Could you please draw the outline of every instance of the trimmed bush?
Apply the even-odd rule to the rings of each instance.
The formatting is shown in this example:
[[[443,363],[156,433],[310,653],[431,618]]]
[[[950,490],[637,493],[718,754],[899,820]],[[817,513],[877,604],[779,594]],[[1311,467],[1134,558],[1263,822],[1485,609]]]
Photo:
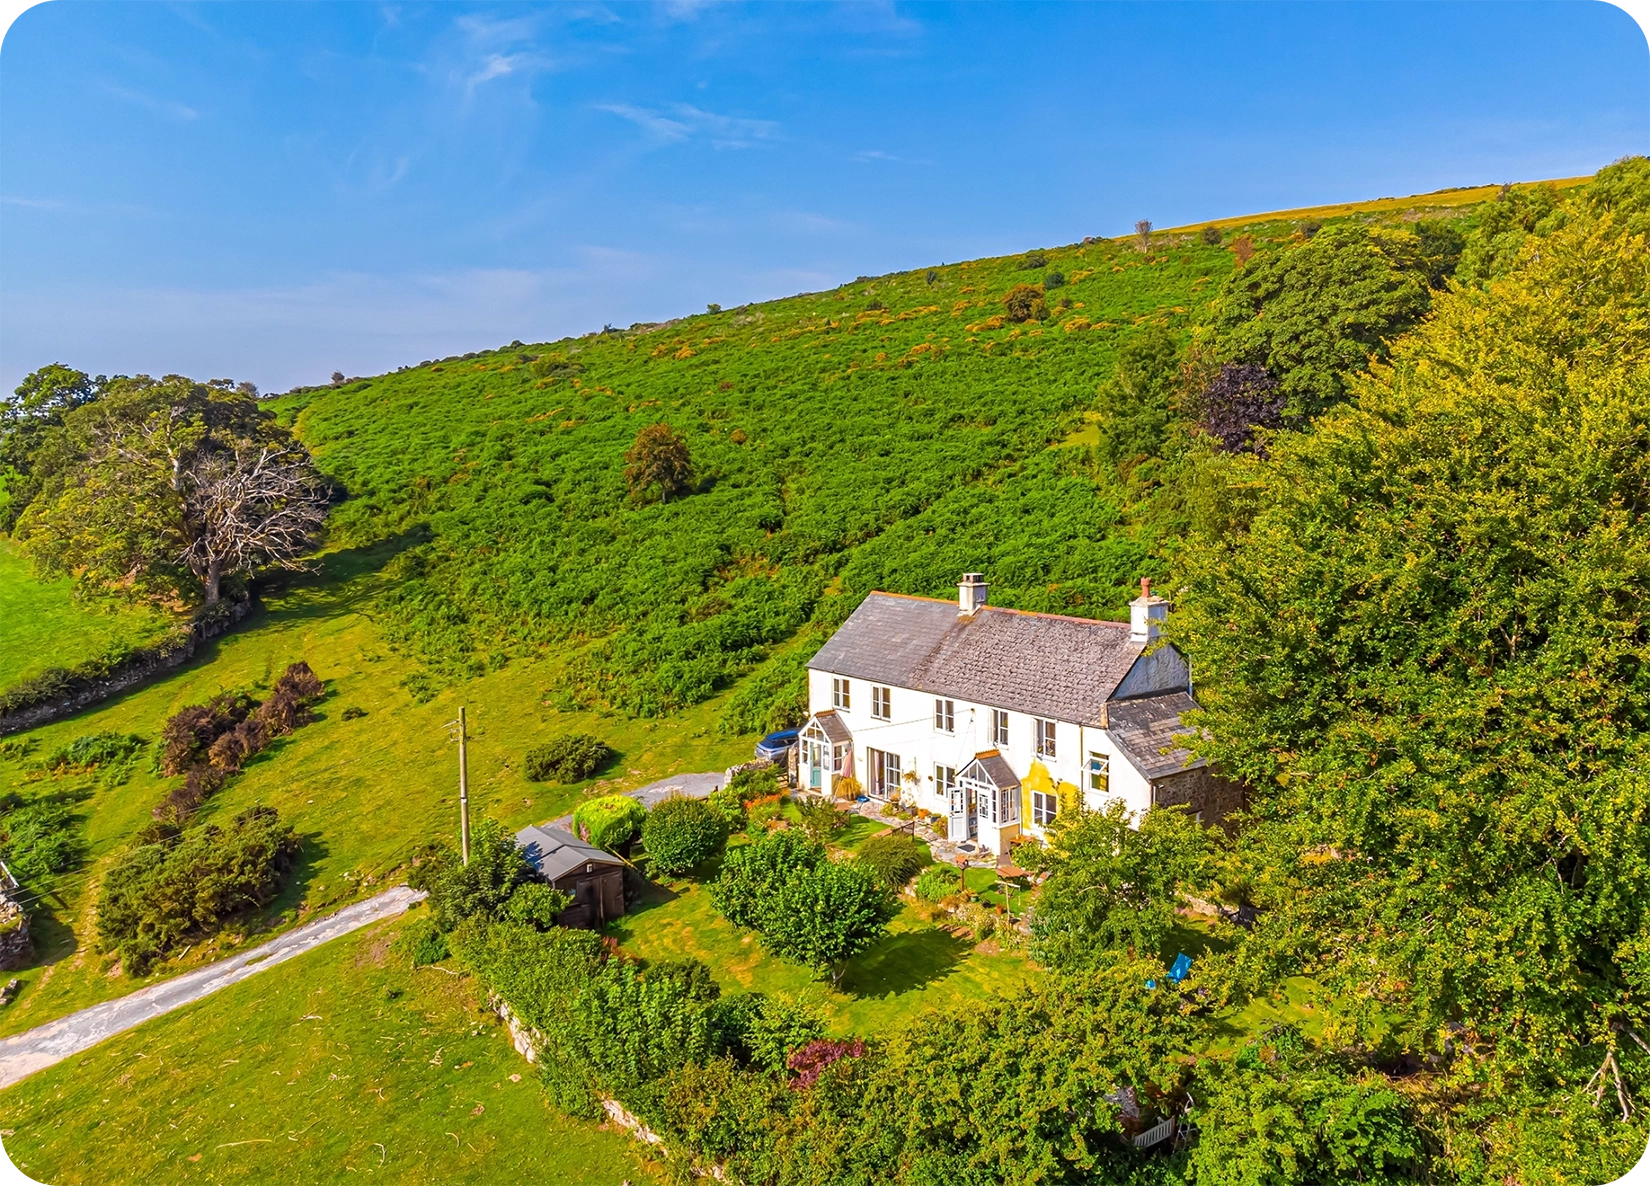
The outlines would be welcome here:
[[[646,818],[646,811],[636,800],[624,795],[612,795],[582,802],[573,812],[573,825],[576,833],[595,847],[609,851],[620,849],[634,839]]]
[[[640,835],[652,869],[667,873],[682,873],[700,865],[714,855],[726,838],[727,826],[719,812],[705,801],[673,795],[647,813]]]
[[[598,738],[588,734],[568,734],[529,750],[525,756],[525,773],[531,781],[567,784],[582,781],[597,772],[615,756],[614,751]]]
[[[899,832],[888,832],[869,838],[859,849],[859,859],[874,872],[880,883],[889,889],[897,892],[919,871],[926,859],[922,847],[912,838]]]
[[[926,902],[937,903],[947,898],[961,893],[964,887],[960,870],[950,866],[936,863],[923,868],[917,877],[914,889],[916,896]]]

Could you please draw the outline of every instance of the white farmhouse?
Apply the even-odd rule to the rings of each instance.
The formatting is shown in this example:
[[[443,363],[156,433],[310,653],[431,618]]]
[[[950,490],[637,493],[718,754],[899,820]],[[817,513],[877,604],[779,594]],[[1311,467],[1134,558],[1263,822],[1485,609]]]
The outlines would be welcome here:
[[[1214,823],[1242,802],[1240,789],[1212,774],[1183,748],[1182,713],[1195,708],[1186,661],[1173,646],[1156,641],[1169,605],[1144,582],[1127,624],[987,606],[987,587],[980,573],[962,577],[957,601],[872,592],[809,663],[809,718],[799,737],[798,776],[802,786],[832,794],[838,779],[852,775],[872,798],[899,801],[946,818],[948,839],[971,840],[1000,855],[1018,835],[1040,836],[1059,811],[1120,798],[1137,817],[1151,806],[1184,803],[1205,823]]]

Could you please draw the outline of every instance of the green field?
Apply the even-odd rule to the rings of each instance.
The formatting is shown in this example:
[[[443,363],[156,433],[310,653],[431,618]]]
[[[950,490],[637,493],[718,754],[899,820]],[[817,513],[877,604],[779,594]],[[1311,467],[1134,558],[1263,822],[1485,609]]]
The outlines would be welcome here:
[[[0,692],[51,667],[71,668],[83,662],[156,641],[176,623],[173,616],[142,603],[128,603],[114,599],[90,603],[74,598],[72,582],[66,578],[49,582],[38,581],[31,575],[28,564],[9,540],[0,537]]]
[[[496,1016],[479,1006],[472,980],[432,968],[413,970],[389,945],[400,923],[391,920],[299,957],[175,1013],[147,1023],[0,1093],[0,1134],[10,1158],[33,1178],[55,1184],[157,1182],[451,1182],[603,1184],[652,1179],[628,1135],[560,1116],[548,1107],[529,1065],[513,1049]]]
[[[456,838],[457,829],[456,752],[445,727],[464,701],[471,725],[470,766],[471,811],[501,818],[511,829],[562,815],[583,792],[635,785],[676,772],[720,769],[749,755],[750,741],[716,732],[714,703],[663,721],[603,719],[591,713],[563,713],[544,704],[544,688],[554,676],[556,657],[517,662],[419,705],[400,682],[412,665],[384,641],[372,618],[373,601],[386,585],[379,569],[394,552],[388,547],[327,556],[321,572],[266,595],[266,607],[238,631],[205,647],[199,660],[175,674],[60,723],[34,731],[35,755],[0,762],[0,790],[13,789],[27,798],[48,795],[86,796],[76,804],[92,851],[88,866],[51,883],[32,924],[44,965],[22,972],[23,994],[0,1014],[0,1033],[13,1033],[134,988],[130,978],[109,975],[114,959],[96,951],[89,887],[176,780],[156,777],[144,763],[125,786],[99,790],[92,778],[49,778],[30,768],[38,755],[85,733],[114,730],[155,737],[169,713],[228,688],[267,689],[288,663],[304,658],[328,684],[319,719],[260,756],[203,808],[203,818],[228,815],[257,802],[275,806],[306,839],[300,868],[292,885],[266,915],[194,948],[157,974],[174,974],[260,938],[261,931],[375,892],[417,846],[432,838]],[[618,759],[590,783],[558,788],[529,782],[520,770],[526,747],[572,729],[596,732],[618,751]],[[366,717],[343,721],[345,707],[364,708]]]

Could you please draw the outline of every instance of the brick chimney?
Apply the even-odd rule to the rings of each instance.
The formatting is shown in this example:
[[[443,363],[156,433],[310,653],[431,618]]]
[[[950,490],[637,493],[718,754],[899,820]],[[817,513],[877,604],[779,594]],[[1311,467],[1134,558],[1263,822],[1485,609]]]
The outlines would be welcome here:
[[[970,617],[987,604],[988,587],[981,573],[971,572],[963,574],[959,587],[959,616]]]
[[[1169,604],[1166,599],[1152,595],[1150,589],[1150,578],[1141,578],[1141,596],[1130,603],[1131,615],[1131,642],[1150,643],[1158,638],[1163,622],[1166,618]]]

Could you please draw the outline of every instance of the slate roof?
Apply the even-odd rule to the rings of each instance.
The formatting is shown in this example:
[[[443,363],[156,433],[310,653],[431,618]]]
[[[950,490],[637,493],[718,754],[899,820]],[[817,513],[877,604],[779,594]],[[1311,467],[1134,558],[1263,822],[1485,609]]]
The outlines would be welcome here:
[[[972,773],[977,767],[998,790],[1012,788],[1019,785],[1019,779],[997,749],[978,753],[958,777],[978,778],[978,774]]]
[[[566,830],[551,827],[529,826],[516,833],[516,841],[525,851],[527,858],[546,879],[553,881],[588,863],[616,866],[623,865],[619,859],[585,842]]]
[[[1181,714],[1198,708],[1193,696],[1183,691],[1114,702],[1110,705],[1108,734],[1123,752],[1149,781],[1205,765],[1205,759],[1194,758],[1181,742],[1194,731],[1181,723]]]
[[[1130,625],[986,606],[970,618],[961,618],[955,601],[872,592],[808,663],[809,668],[1078,724],[1099,726],[1109,698],[1146,647],[1130,640]]]

